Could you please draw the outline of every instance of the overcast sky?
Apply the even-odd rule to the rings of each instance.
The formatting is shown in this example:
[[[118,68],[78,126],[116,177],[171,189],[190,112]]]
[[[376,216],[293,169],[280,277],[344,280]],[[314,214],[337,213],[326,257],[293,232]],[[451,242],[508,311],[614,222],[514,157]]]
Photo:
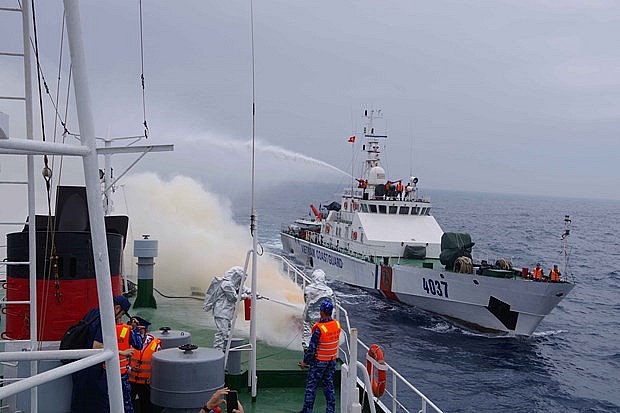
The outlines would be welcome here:
[[[346,140],[360,123],[359,116],[365,107],[382,108],[389,138],[383,155],[389,179],[418,175],[422,188],[446,189],[620,199],[620,46],[620,2],[609,0],[533,0],[529,1],[477,0],[328,1],[254,0],[255,45],[256,135],[262,145],[256,161],[259,183],[281,180],[346,182],[344,175],[312,159],[351,171],[351,145]],[[248,142],[251,136],[251,90],[250,1],[143,1],[143,12],[147,118],[153,143],[175,143],[175,154],[154,154],[140,167],[169,175],[177,173],[192,176],[213,188],[222,188],[222,182],[250,181]],[[141,132],[142,112],[140,76],[138,0],[82,1],[82,13],[96,129],[99,136],[133,135]],[[50,88],[55,89],[63,2],[47,0],[36,6],[42,62]],[[19,69],[3,63],[0,67],[6,89]],[[2,17],[4,31],[10,27]],[[18,130],[11,117],[11,130]]]

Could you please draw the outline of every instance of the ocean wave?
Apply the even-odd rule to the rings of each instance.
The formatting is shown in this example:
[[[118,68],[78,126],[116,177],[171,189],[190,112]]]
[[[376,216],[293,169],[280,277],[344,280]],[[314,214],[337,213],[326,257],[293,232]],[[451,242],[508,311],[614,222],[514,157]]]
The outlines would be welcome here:
[[[531,335],[534,337],[544,337],[553,336],[561,334],[568,333],[568,330],[564,330],[560,329],[558,330],[538,331],[535,332]]]

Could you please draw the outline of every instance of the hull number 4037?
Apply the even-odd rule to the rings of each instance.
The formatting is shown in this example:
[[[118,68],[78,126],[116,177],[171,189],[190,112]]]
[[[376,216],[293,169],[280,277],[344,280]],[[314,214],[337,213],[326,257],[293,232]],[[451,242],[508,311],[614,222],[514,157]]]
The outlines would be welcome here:
[[[448,285],[446,281],[441,281],[423,278],[423,289],[429,294],[449,298],[448,293]]]

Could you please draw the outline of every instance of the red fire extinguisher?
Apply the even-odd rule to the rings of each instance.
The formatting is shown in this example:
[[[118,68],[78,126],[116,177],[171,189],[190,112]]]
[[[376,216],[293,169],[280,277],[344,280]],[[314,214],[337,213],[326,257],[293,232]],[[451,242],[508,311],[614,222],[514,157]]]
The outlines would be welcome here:
[[[245,320],[248,321],[251,319],[251,298],[247,298],[245,299],[244,300],[244,308]]]

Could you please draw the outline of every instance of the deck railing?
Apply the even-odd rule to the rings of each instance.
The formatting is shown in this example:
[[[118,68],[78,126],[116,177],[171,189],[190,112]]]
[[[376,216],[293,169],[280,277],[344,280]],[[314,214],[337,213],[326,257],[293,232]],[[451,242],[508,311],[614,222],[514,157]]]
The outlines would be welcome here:
[[[368,398],[370,409],[374,413],[376,407],[385,412],[419,412],[424,413],[431,411],[443,413],[430,399],[387,363],[380,365],[368,357],[364,362],[368,361],[372,366],[386,371],[387,379],[386,392],[380,397],[375,397],[372,392],[372,387],[369,375],[364,364],[357,360],[357,383],[364,391],[364,397]],[[350,367],[350,356],[358,354],[360,346],[367,353],[370,347],[358,338],[355,329],[351,327],[348,311],[336,302],[334,317],[339,320],[345,332],[345,340],[340,346],[342,360]],[[291,279],[304,288],[311,281],[307,275],[288,259],[278,254],[269,253],[270,256],[282,263],[282,271]],[[350,344],[355,339],[355,348]]]

